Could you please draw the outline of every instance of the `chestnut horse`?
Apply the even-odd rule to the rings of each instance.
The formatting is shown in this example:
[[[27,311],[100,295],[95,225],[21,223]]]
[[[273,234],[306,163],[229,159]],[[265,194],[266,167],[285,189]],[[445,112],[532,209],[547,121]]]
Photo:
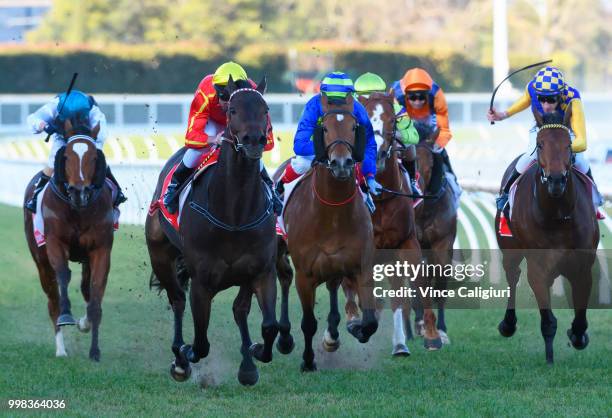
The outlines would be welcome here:
[[[588,185],[572,165],[571,141],[569,127],[571,112],[570,106],[562,119],[558,113],[541,115],[536,111],[534,115],[538,129],[536,142],[537,164],[532,165],[518,180],[512,211],[512,219],[508,222],[514,237],[497,236],[499,246],[502,251],[503,265],[510,288],[510,294],[505,315],[498,328],[502,336],[511,337],[516,331],[515,293],[521,271],[519,266],[524,257],[527,262],[527,277],[538,304],[541,317],[541,332],[544,340],[546,361],[553,364],[553,342],[558,325],[550,304],[550,287],[557,276],[564,275],[571,285],[575,317],[567,334],[573,347],[579,350],[586,348],[589,342],[586,315],[592,282],[591,269],[596,257],[596,250],[599,240],[599,229]],[[502,188],[516,164],[517,158],[509,166],[502,181]],[[499,210],[495,220],[496,231],[499,231]]]
[[[48,298],[48,310],[54,327],[56,339],[56,356],[66,356],[61,326],[77,324],[80,331],[87,332],[92,329],[92,335],[89,358],[99,362],[100,354],[98,338],[102,314],[101,306],[110,268],[110,258],[113,241],[113,210],[111,190],[105,186],[106,164],[103,152],[96,149],[95,140],[99,131],[99,125],[90,131],[86,121],[66,120],[64,127],[68,144],[57,152],[53,177],[49,183],[49,190],[44,194],[41,204],[46,244],[38,248],[33,231],[33,214],[24,208],[25,233],[29,248],[38,270],[42,287]],[[69,260],[82,263],[81,291],[87,306],[86,315],[76,322],[72,315],[68,291],[71,274],[68,264]],[[33,187],[41,173],[37,173],[25,190],[25,203],[31,198]]]
[[[416,235],[415,216],[411,187],[401,169],[397,153],[404,150],[404,145],[396,137],[396,120],[393,105],[393,95],[374,93],[367,98],[360,95],[359,99],[366,109],[372,123],[377,142],[377,180],[384,188],[383,193],[374,199],[376,209],[372,216],[376,249],[397,250],[394,260],[401,259],[411,264],[420,264],[422,257],[420,246]],[[410,304],[407,298],[391,298],[391,305],[394,321],[394,326],[392,356],[410,355],[406,342],[405,327],[411,327],[408,320]],[[436,319],[431,307],[431,302],[428,297],[424,302],[425,307],[425,333],[424,344],[427,349],[434,350],[439,349],[442,344],[436,328]],[[394,277],[391,281],[392,289],[398,289],[406,283]],[[424,281],[417,277],[416,285],[425,286]],[[399,193],[392,193],[385,190]]]
[[[328,317],[328,326],[323,339],[323,347],[328,351],[336,351],[340,345],[338,329],[340,318],[338,307],[338,289],[343,280],[352,292],[358,292],[360,306],[363,312],[363,318],[359,319],[359,310],[356,304],[347,302],[347,330],[362,343],[366,343],[378,327],[373,294],[372,266],[374,246],[372,223],[365,203],[361,197],[356,183],[355,164],[363,159],[366,144],[364,127],[357,124],[353,113],[354,99],[350,95],[345,104],[333,104],[328,102],[327,97],[322,96],[322,126],[315,129],[314,140],[316,154],[313,168],[306,173],[288,201],[283,214],[287,235],[288,247],[281,243],[277,267],[283,290],[283,311],[281,315],[281,337],[278,350],[290,351],[292,341],[289,336],[288,318],[286,314],[288,286],[291,279],[291,268],[288,263],[287,250],[290,254],[296,271],[296,285],[303,312],[301,327],[304,334],[305,344],[301,371],[316,371],[312,342],[317,326],[314,310],[316,290],[320,284],[325,283],[330,294],[330,311]]]
[[[434,158],[442,158],[434,152],[433,147],[439,133],[438,129],[434,130],[428,125],[416,122],[415,126],[419,134],[419,142],[416,146],[417,161],[419,173],[419,185],[426,195],[436,197],[423,200],[415,209],[417,235],[421,248],[428,263],[438,265],[448,265],[452,263],[453,246],[456,237],[457,225],[457,210],[454,193],[443,172],[441,181],[434,181],[435,185],[431,184],[433,179]],[[445,298],[436,298],[435,301],[438,307],[438,314],[436,327],[442,339],[445,344],[450,342],[445,321]],[[421,298],[415,298],[415,327],[417,335],[422,335],[426,332],[423,328],[423,310]],[[442,290],[447,288],[447,277],[431,277],[436,289]]]
[[[195,363],[208,355],[210,346],[207,335],[213,298],[219,292],[233,286],[240,288],[233,305],[234,318],[240,331],[242,342],[240,350],[243,358],[238,373],[238,381],[244,385],[254,385],[259,377],[253,358],[266,363],[272,361],[272,349],[278,330],[275,314],[276,292],[276,240],[275,223],[270,192],[262,182],[260,171],[261,158],[266,141],[268,107],[262,95],[265,89],[265,79],[255,89],[238,85],[230,79],[225,92],[229,97],[227,115],[228,125],[224,133],[218,161],[195,180],[180,217],[180,227],[177,233],[158,211],[147,217],[145,231],[153,272],[161,288],[165,289],[174,313],[174,337],[172,348],[176,358],[171,366],[171,374],[176,381],[183,381],[189,378],[191,371],[190,363]],[[247,321],[254,292],[263,314],[262,333],[264,344],[252,343]],[[184,345],[182,323],[186,300],[184,288],[191,277],[190,301],[195,333],[193,345]],[[160,198],[162,183],[173,166],[180,161],[185,150],[181,149],[171,157],[162,170],[153,199],[154,203]]]

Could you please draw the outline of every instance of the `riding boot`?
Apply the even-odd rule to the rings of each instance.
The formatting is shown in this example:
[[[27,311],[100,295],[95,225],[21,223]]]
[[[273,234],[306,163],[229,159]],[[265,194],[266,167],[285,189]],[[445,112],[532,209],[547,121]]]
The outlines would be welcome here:
[[[448,170],[456,179],[456,174],[455,174],[450,162],[450,160],[447,152],[445,148],[444,148],[441,153],[445,165],[448,169]]]
[[[122,190],[118,182],[112,173],[109,166],[107,166],[106,175],[107,178],[113,182],[113,183],[117,188],[117,195],[114,202],[113,201],[113,206],[117,207],[118,205],[127,201],[127,197],[123,194]]]
[[[164,206],[165,206],[169,213],[174,214],[178,209],[178,200],[180,187],[196,168],[190,168],[184,165],[185,164],[181,161],[174,172],[171,180],[163,199]]]
[[[410,180],[411,189],[413,194],[420,194],[420,191],[418,189],[416,175],[416,170],[417,160],[409,160],[401,159],[402,163],[404,167],[407,170]]]
[[[38,195],[44,188],[50,179],[51,178],[43,173],[37,182],[34,189],[32,198],[25,204],[25,208],[32,212],[32,213],[36,213],[37,203],[37,199]]]
[[[431,178],[430,180],[428,189],[429,193],[435,194],[439,191],[442,184],[444,173],[444,160],[442,156],[438,153],[433,153],[433,162]]]
[[[291,164],[290,161],[286,166],[282,176],[278,179],[276,187],[276,192],[279,196],[284,194],[284,184],[289,183],[295,180],[300,177],[300,174],[296,173]]]
[[[497,208],[500,211],[502,211],[506,205],[508,201],[508,196],[510,189],[512,185],[518,178],[521,174],[515,169],[513,169],[513,172],[507,180],[504,186],[500,195],[496,200]]]
[[[272,197],[274,213],[278,216],[280,216],[282,212],[283,207],[283,203],[281,199],[274,186],[274,184],[268,173],[265,168],[261,170],[261,177],[265,184],[269,187],[272,194]]]

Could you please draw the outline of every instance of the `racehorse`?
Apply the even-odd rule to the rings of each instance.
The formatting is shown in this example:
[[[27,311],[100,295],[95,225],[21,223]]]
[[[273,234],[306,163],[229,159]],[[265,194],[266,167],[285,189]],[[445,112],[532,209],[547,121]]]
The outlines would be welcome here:
[[[411,187],[401,168],[398,158],[398,150],[403,150],[405,146],[397,139],[396,122],[392,95],[373,92],[368,98],[360,95],[359,99],[366,109],[372,123],[378,145],[377,158],[377,180],[385,188],[380,196],[374,198],[376,209],[372,216],[376,249],[398,250],[394,259],[402,258],[412,264],[420,264],[422,257],[420,247],[416,234],[415,217]],[[409,314],[410,304],[408,298],[391,298],[391,305],[394,321],[393,346],[392,355],[399,356],[411,354],[406,346],[405,326],[410,326],[409,321],[405,323],[405,319]],[[425,347],[431,350],[441,348],[441,341],[435,325],[435,315],[429,307],[425,312]],[[391,283],[392,289],[398,289],[404,284],[402,279],[392,278]],[[425,285],[419,280],[418,284]],[[428,307],[430,301],[426,300]]]
[[[56,339],[56,356],[66,356],[61,326],[77,324],[80,331],[87,332],[93,330],[89,358],[99,362],[100,354],[98,338],[102,314],[101,306],[110,268],[110,258],[113,241],[113,215],[112,194],[110,188],[104,186],[106,171],[106,162],[102,151],[96,149],[95,140],[100,129],[99,125],[90,131],[87,121],[67,119],[64,125],[67,144],[56,153],[54,173],[49,185],[50,191],[44,194],[41,204],[46,244],[38,248],[34,234],[32,213],[24,208],[25,233],[30,251],[38,269],[41,285],[48,298],[48,310],[54,327]],[[87,306],[87,314],[77,322],[72,316],[68,290],[71,274],[68,264],[69,260],[82,263],[81,291]],[[26,187],[24,203],[31,198],[34,186],[40,176],[39,171]]]
[[[541,332],[544,339],[546,362],[553,364],[553,341],[556,333],[557,321],[551,309],[549,289],[556,277],[563,274],[571,285],[575,317],[567,334],[573,347],[579,350],[586,348],[589,342],[586,315],[592,282],[591,269],[595,260],[599,237],[599,229],[589,189],[589,182],[572,165],[571,139],[569,130],[571,114],[571,105],[563,118],[557,113],[542,115],[534,111],[538,131],[536,142],[537,161],[517,180],[516,189],[509,226],[513,237],[499,235],[500,210],[496,215],[495,223],[499,247],[502,251],[503,265],[510,290],[506,312],[498,327],[500,334],[509,338],[515,333],[517,320],[515,308],[516,288],[521,272],[519,265],[526,258],[528,280],[537,301],[541,317]],[[517,162],[517,157],[507,169],[501,182],[503,187]]]
[[[358,125],[353,114],[354,99],[350,95],[344,104],[330,104],[326,96],[322,96],[322,126],[316,128],[314,136],[315,160],[312,169],[305,174],[286,204],[283,215],[287,236],[287,245],[280,243],[277,268],[283,291],[281,322],[281,336],[279,350],[290,351],[292,342],[289,338],[286,313],[288,286],[291,280],[291,270],[287,256],[288,251],[295,267],[297,291],[302,305],[303,315],[301,325],[305,341],[301,371],[316,371],[312,341],[317,328],[317,321],[314,314],[316,288],[325,282],[330,296],[330,311],[328,317],[328,326],[323,339],[323,347],[328,351],[336,351],[340,345],[338,329],[340,318],[338,307],[338,289],[342,281],[354,292],[358,293],[363,316],[360,320],[357,305],[347,303],[347,330],[362,343],[367,342],[378,326],[374,305],[372,267],[374,246],[372,225],[367,207],[360,195],[355,172],[356,163],[363,160],[365,149],[365,127]],[[274,176],[278,179],[282,166]]]
[[[417,122],[415,126],[419,134],[419,142],[416,146],[416,155],[419,173],[419,186],[430,198],[424,200],[415,209],[417,235],[421,248],[428,263],[436,265],[448,265],[452,263],[453,244],[455,240],[457,228],[457,210],[454,193],[449,183],[446,179],[441,162],[438,173],[434,172],[434,160],[435,156],[434,143],[439,133],[438,129],[434,129],[429,125]],[[445,298],[436,298],[435,301],[438,307],[437,328],[444,343],[449,342],[445,320]],[[415,298],[415,327],[417,335],[423,335],[423,311],[420,298]],[[434,276],[432,280],[435,284],[435,289],[443,290],[447,288],[447,278]]]
[[[180,217],[180,227],[177,232],[157,211],[147,217],[145,231],[153,271],[160,288],[165,289],[174,313],[174,338],[172,348],[176,358],[171,366],[171,374],[176,381],[183,381],[189,378],[191,371],[190,363],[195,363],[208,355],[210,346],[207,336],[212,300],[217,293],[232,286],[241,287],[233,305],[233,314],[242,338],[241,353],[243,358],[238,373],[238,379],[242,385],[254,385],[260,377],[252,357],[266,363],[272,361],[272,346],[278,332],[275,314],[276,288],[275,262],[276,258],[275,224],[270,193],[261,180],[260,163],[266,138],[268,108],[263,96],[266,84],[264,79],[255,89],[238,85],[230,79],[225,92],[229,97],[227,115],[228,125],[223,135],[217,162],[195,180]],[[262,333],[264,344],[251,343],[247,321],[254,292],[263,314]],[[190,301],[195,333],[193,345],[184,345],[182,333],[182,322],[185,305],[185,286],[191,277]],[[181,159],[185,150],[181,149],[173,155],[163,168],[152,201],[159,201],[163,183],[169,172]]]

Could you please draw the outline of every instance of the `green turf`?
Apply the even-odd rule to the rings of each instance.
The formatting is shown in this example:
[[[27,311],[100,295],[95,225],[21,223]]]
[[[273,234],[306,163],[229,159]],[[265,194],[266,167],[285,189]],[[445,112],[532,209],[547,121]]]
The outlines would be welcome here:
[[[35,268],[25,244],[20,210],[0,205],[0,241],[5,243],[0,254],[2,273],[0,288],[0,414],[15,415],[6,409],[7,399],[65,399],[67,406],[66,413],[76,416],[288,416],[552,416],[609,416],[611,409],[612,311],[589,311],[591,345],[580,353],[568,347],[565,332],[573,316],[569,310],[556,310],[560,328],[555,343],[556,364],[552,367],[545,365],[537,311],[519,311],[519,329],[513,338],[506,340],[498,335],[496,326],[503,313],[498,310],[448,311],[447,320],[452,344],[439,352],[425,352],[421,340],[408,342],[413,354],[408,358],[394,359],[389,356],[391,345],[391,314],[384,310],[381,327],[370,343],[362,346],[346,333],[342,320],[341,339],[342,345],[337,353],[322,353],[319,347],[328,307],[327,291],[320,287],[317,309],[319,324],[316,340],[319,371],[312,374],[300,374],[302,343],[299,305],[292,289],[291,314],[297,349],[287,357],[276,353],[272,364],[259,365],[260,381],[255,387],[241,387],[235,377],[239,363],[239,334],[231,314],[232,289],[215,298],[209,335],[212,352],[188,383],[175,383],[169,376],[172,317],[164,298],[148,290],[149,264],[141,227],[123,226],[116,236],[111,272],[103,306],[104,314],[101,330],[102,361],[98,364],[88,361],[89,336],[70,328],[65,334],[69,358],[56,359],[52,331],[47,315],[46,300],[40,288]],[[70,292],[74,315],[82,315],[85,308],[78,292],[79,266],[75,264]],[[252,337],[258,341],[261,316],[255,303],[250,320]],[[192,334],[190,312],[186,314],[185,337],[190,342]]]

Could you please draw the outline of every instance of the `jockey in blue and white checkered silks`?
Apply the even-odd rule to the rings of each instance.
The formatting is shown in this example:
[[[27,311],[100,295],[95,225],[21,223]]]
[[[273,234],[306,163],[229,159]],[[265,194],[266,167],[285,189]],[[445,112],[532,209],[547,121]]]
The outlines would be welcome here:
[[[56,155],[59,149],[66,145],[68,138],[64,137],[63,127],[66,120],[79,120],[86,121],[91,129],[99,125],[99,131],[95,142],[97,149],[102,150],[105,141],[108,134],[106,118],[98,106],[94,98],[77,90],[73,90],[68,94],[62,93],[27,117],[27,123],[35,135],[44,131],[52,136],[51,148],[48,160],[41,176],[35,186],[33,197],[24,206],[32,212],[36,212],[36,207],[38,194],[43,190],[52,175]],[[118,193],[114,203],[115,206],[127,200],[123,194],[119,185],[107,166],[107,177],[118,187]]]
[[[583,107],[580,94],[576,88],[569,86],[566,82],[563,74],[558,68],[547,66],[538,71],[533,79],[528,83],[522,96],[505,111],[489,110],[487,115],[488,121],[500,121],[510,117],[528,108],[541,114],[557,112],[563,117],[571,103],[571,117],[570,122],[572,143],[571,147],[575,157],[574,166],[580,171],[593,179],[589,163],[584,153],[587,148],[586,127]],[[510,188],[516,180],[531,164],[537,157],[535,151],[537,130],[533,128],[530,132],[530,139],[527,151],[519,158],[513,172],[504,186],[502,193],[497,202],[501,211],[506,204]],[[603,202],[600,196],[599,202],[600,206]]]

